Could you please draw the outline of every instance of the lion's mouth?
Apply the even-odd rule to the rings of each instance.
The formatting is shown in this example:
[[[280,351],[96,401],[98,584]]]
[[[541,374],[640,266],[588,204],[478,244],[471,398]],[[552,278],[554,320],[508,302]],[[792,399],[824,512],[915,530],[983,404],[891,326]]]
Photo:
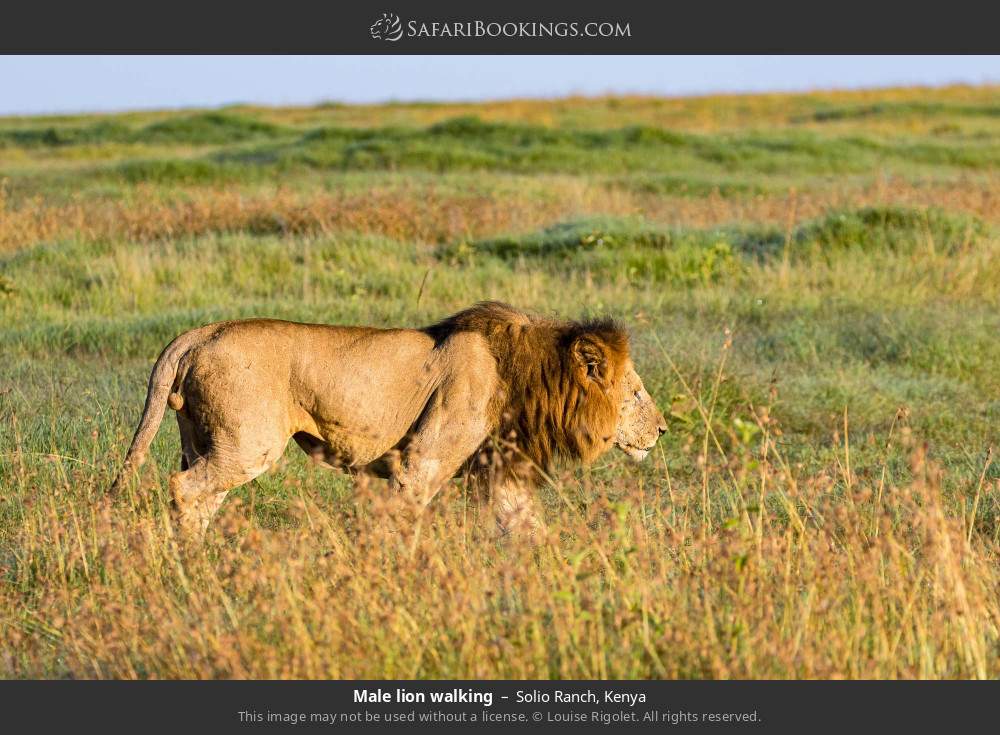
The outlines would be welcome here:
[[[637,446],[626,443],[618,443],[617,446],[631,459],[636,462],[640,462],[644,460],[653,447],[642,448]]]

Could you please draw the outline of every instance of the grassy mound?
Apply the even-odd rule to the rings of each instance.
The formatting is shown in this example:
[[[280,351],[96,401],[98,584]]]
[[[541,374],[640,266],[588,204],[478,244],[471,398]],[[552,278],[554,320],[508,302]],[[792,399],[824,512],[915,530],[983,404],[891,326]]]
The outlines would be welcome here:
[[[140,142],[201,144],[219,144],[263,138],[273,138],[285,132],[281,127],[248,117],[222,112],[209,112],[184,117],[172,118],[151,124],[136,133],[136,139]]]
[[[636,217],[588,217],[561,222],[530,233],[515,234],[452,245],[442,251],[445,256],[484,254],[506,259],[521,257],[546,258],[556,256],[562,258],[595,251],[660,250],[716,247],[721,243],[728,249],[748,256],[769,257],[783,250],[786,241],[791,245],[793,254],[802,255],[812,251],[827,253],[853,249],[905,251],[922,244],[942,250],[953,250],[981,238],[988,230],[978,218],[939,210],[885,206],[834,211],[823,217],[800,225],[789,235],[774,227],[738,226],[704,229],[671,227]]]
[[[221,112],[208,112],[180,117],[172,117],[137,128],[116,120],[104,120],[95,123],[0,129],[0,146],[12,146],[32,148],[122,143],[173,144],[204,145],[233,143],[257,139],[269,139],[288,133],[288,129],[250,117]]]
[[[8,147],[37,148],[106,143],[118,143],[131,142],[134,133],[127,125],[116,121],[102,121],[89,124],[0,129],[0,148]]]
[[[860,248],[866,250],[886,249],[896,251],[908,250],[922,244],[941,250],[952,251],[986,234],[986,226],[978,218],[933,208],[922,209],[893,206],[881,206],[834,212],[819,220],[803,225],[795,232],[794,239],[798,245],[812,245],[824,250]]]

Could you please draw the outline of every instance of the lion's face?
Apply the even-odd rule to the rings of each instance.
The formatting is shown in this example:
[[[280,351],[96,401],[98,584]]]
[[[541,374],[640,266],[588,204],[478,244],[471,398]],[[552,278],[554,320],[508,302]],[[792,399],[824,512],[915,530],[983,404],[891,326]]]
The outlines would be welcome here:
[[[643,460],[655,444],[661,434],[666,432],[667,426],[664,418],[630,362],[626,367],[622,383],[623,396],[621,401],[617,426],[615,444],[636,462]]]

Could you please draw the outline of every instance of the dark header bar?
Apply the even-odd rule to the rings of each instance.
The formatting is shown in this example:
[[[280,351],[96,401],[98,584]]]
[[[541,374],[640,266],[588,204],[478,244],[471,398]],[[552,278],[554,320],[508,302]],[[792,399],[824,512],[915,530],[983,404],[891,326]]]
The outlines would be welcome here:
[[[0,51],[10,53],[497,54],[900,53],[994,53],[999,47],[996,5],[951,2],[927,12],[925,5],[894,3],[658,2],[626,0],[611,2],[527,2],[477,3],[437,0],[358,3],[289,0],[279,3],[145,3],[116,7],[94,3],[10,5],[0,21]]]

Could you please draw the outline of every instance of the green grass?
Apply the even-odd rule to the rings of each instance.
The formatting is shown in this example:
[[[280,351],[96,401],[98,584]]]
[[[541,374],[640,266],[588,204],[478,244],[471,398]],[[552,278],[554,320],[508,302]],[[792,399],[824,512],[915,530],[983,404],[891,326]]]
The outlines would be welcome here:
[[[988,453],[1000,444],[1000,189],[1000,116],[986,91],[958,89],[700,100],[635,99],[213,111],[0,121],[0,480],[0,676],[396,676],[995,677],[998,673],[996,618],[1000,465]],[[117,470],[141,409],[149,367],[166,342],[187,328],[222,318],[265,316],[335,323],[420,326],[484,298],[569,317],[612,314],[631,328],[636,367],[671,423],[657,453],[640,466],[611,453],[588,471],[563,467],[541,494],[555,540],[540,554],[481,542],[487,525],[453,487],[414,553],[397,551],[375,489],[355,492],[345,476],[312,470],[290,449],[288,465],[236,492],[204,553],[185,557],[165,528],[165,479],[177,463],[177,430],[164,422],[141,491],[117,505],[103,506],[103,490]]]

